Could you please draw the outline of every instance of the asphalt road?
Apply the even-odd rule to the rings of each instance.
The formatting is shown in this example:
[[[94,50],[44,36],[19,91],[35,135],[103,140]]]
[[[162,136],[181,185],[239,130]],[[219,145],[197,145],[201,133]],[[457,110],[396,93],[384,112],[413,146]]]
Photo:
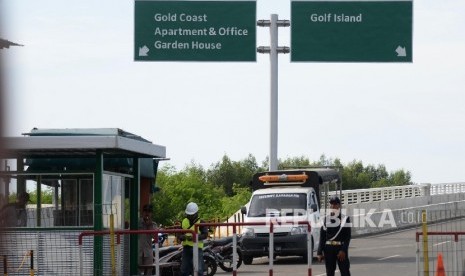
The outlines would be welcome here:
[[[352,239],[350,246],[349,252],[351,263],[351,274],[361,276],[389,275],[413,276],[417,275],[416,261],[416,245],[415,232],[420,229],[409,229],[407,230],[373,236],[357,238]],[[300,257],[277,257],[274,263],[273,275],[286,275],[291,276],[307,275],[307,266]],[[238,275],[268,275],[269,268],[268,257],[254,259],[251,265],[242,265],[238,270]],[[430,248],[432,257],[429,258],[432,272],[436,266],[436,257],[433,256],[440,251],[451,250],[453,242],[438,240],[430,236]],[[312,267],[312,276],[322,276],[326,275],[324,265],[314,260]],[[449,227],[449,225],[457,224],[463,226],[465,222],[462,220],[443,224],[439,229],[446,231],[451,231],[448,229],[458,229],[455,227]],[[450,257],[445,262],[447,266],[452,267]],[[217,275],[231,274],[222,271],[218,269]],[[463,229],[460,231],[465,231],[465,227],[458,227]],[[465,258],[461,255],[459,259]],[[337,270],[336,275],[340,275]],[[434,231],[433,228],[428,231]]]

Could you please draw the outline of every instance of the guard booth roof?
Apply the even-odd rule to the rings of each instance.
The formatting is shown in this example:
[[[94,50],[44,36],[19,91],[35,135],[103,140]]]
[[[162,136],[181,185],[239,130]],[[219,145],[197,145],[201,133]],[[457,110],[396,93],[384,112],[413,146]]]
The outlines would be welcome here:
[[[151,143],[151,141],[145,139],[140,136],[131,133],[118,128],[82,128],[76,129],[78,128],[58,129],[42,129],[34,128],[28,133],[23,133],[23,135],[32,136],[118,136],[128,138],[139,141],[144,142]]]
[[[96,165],[96,160],[91,150],[85,151],[81,149],[75,151],[76,153],[72,158],[73,152],[59,156],[54,152],[50,155],[45,154],[40,156],[35,152],[26,157],[25,163],[28,167],[27,171],[32,172],[36,172],[54,170],[93,170]],[[113,128],[63,129],[40,129],[34,128],[28,133],[23,133],[23,135],[40,138],[53,137],[83,137],[120,137],[125,138],[140,144],[152,145],[151,142],[141,137],[117,128]],[[111,155],[107,155],[104,161],[104,170],[112,171],[122,173],[131,174],[133,167],[133,158],[126,156],[122,156],[125,154],[115,154]],[[155,174],[157,169],[158,163],[158,159],[140,157],[140,177],[155,178]],[[90,152],[90,154],[85,153]]]

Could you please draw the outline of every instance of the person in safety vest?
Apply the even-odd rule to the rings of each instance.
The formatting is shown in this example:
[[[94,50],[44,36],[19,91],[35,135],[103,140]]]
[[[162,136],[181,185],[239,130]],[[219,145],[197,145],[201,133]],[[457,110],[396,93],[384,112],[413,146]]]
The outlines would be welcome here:
[[[325,260],[326,274],[328,276],[335,276],[336,262],[342,276],[350,276],[350,263],[348,253],[349,245],[351,237],[351,225],[349,216],[341,215],[341,200],[336,196],[330,197],[330,215],[326,217],[326,218],[320,232],[320,240],[317,253],[318,262]]]
[[[190,275],[194,275],[193,264],[193,250],[194,244],[193,237],[191,233],[187,233],[179,236],[179,238],[182,242],[183,250],[182,254],[181,275],[184,276]],[[198,211],[199,209],[197,203],[191,202],[187,204],[185,212],[186,216],[181,223],[182,229],[188,229],[195,230],[195,224],[204,222],[199,218]],[[203,275],[204,268],[203,261],[203,240],[207,238],[208,234],[208,227],[203,226],[198,228],[198,262],[198,275]]]

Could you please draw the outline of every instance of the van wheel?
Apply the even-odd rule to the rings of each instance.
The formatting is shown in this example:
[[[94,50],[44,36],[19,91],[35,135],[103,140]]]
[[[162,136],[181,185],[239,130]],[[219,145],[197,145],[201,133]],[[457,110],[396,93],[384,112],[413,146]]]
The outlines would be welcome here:
[[[248,265],[252,264],[253,260],[253,257],[248,255],[243,255],[242,257],[243,263],[246,265]]]

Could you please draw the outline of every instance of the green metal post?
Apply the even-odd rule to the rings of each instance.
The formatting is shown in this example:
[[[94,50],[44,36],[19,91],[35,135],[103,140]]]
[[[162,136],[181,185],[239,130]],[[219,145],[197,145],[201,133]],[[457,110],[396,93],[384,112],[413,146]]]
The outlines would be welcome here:
[[[103,153],[101,150],[97,150],[96,155],[96,165],[95,174],[94,193],[94,230],[97,231],[103,230],[102,200],[103,178]],[[103,262],[102,258],[103,250],[103,238],[100,236],[94,236],[94,275],[98,276],[103,275]]]
[[[26,192],[26,187],[25,180],[24,176],[18,176],[17,181],[17,196],[22,193],[25,192]],[[17,161],[17,171],[22,172],[24,171],[24,160],[22,157],[18,157],[16,161]]]
[[[40,227],[41,225],[41,206],[42,196],[41,179],[42,179],[41,175],[38,175],[37,178],[37,195],[36,210],[37,224],[36,226]]]
[[[140,162],[139,158],[133,158],[133,182],[130,186],[130,229],[137,230],[139,229],[138,220],[139,216],[140,188]],[[134,275],[138,274],[138,235],[130,235],[130,274]]]

